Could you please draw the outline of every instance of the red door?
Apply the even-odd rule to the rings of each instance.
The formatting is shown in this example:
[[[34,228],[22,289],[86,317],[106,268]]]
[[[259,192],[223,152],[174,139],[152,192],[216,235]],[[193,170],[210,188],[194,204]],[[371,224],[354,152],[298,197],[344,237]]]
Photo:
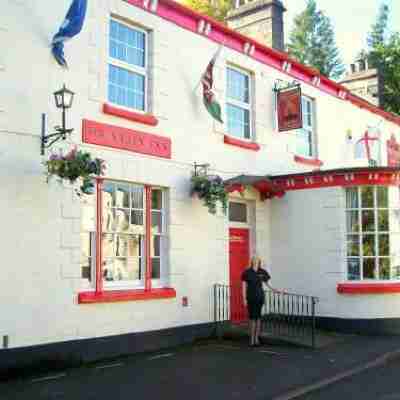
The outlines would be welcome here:
[[[230,228],[229,231],[230,236],[229,247],[230,278],[231,292],[230,302],[231,322],[241,322],[247,319],[247,311],[244,306],[242,297],[241,278],[241,274],[249,265],[249,229],[234,228]]]

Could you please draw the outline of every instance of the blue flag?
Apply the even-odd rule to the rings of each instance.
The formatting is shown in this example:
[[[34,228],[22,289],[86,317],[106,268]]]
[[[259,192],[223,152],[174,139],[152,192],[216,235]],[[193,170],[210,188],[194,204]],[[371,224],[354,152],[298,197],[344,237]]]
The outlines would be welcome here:
[[[64,21],[59,30],[53,38],[52,43],[52,53],[60,66],[67,67],[67,63],[65,59],[64,52],[64,42],[70,39],[79,33],[82,29],[84,23],[87,7],[87,0],[73,0]]]

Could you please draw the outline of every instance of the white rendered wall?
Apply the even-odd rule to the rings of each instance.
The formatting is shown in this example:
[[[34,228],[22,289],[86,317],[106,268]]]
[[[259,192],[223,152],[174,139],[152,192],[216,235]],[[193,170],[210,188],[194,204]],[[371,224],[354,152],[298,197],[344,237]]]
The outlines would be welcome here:
[[[225,64],[231,63],[252,72],[254,88],[255,138],[262,150],[255,152],[223,144],[224,127],[213,121],[204,108],[200,89],[193,90],[218,45],[204,37],[191,33],[150,13],[129,5],[121,0],[90,1],[85,26],[81,34],[66,44],[65,52],[70,68],[64,71],[54,62],[48,44],[64,18],[70,0],[32,2],[27,0],[5,0],[0,16],[0,144],[0,218],[3,228],[3,237],[0,290],[0,336],[9,335],[11,347],[158,329],[213,321],[209,290],[214,282],[229,282],[228,237],[228,221],[220,212],[215,216],[210,215],[200,201],[189,196],[189,181],[193,163],[210,162],[212,172],[228,178],[241,174],[263,175],[305,171],[311,169],[293,162],[293,135],[275,133],[272,87],[276,78],[290,78],[241,54],[225,49],[217,62],[215,76],[217,94],[223,107],[225,95]],[[69,186],[45,182],[39,143],[41,113],[47,113],[49,130],[60,122],[60,114],[55,108],[51,94],[64,83],[76,93],[74,106],[67,114],[68,126],[75,129],[70,142],[80,144],[82,118],[170,137],[172,141],[172,159],[168,160],[90,145],[81,146],[107,161],[107,178],[162,186],[169,189],[170,285],[178,291],[175,299],[84,305],[77,305],[77,295],[82,288],[79,265],[80,247],[80,202]],[[255,202],[255,248],[272,271],[274,285],[312,294],[325,294],[320,310],[326,315],[376,315],[378,311],[393,315],[393,297],[346,298],[335,294],[336,282],[343,278],[343,265],[339,265],[338,249],[343,244],[335,223],[345,215],[337,208],[329,208],[319,203],[328,199],[319,193],[337,193],[333,190],[313,191],[289,193],[282,199],[261,203],[256,193],[247,193],[245,199]],[[106,100],[108,26],[111,14],[122,17],[129,23],[137,24],[151,31],[150,74],[152,82],[151,110],[161,123],[154,128],[103,114],[100,109]],[[303,92],[316,99],[319,157],[327,168],[341,167],[347,162],[345,136],[347,128],[363,134],[366,124],[376,125],[381,118],[303,84]],[[387,137],[399,128],[383,121],[381,128]],[[318,210],[316,219],[302,211],[311,204]],[[182,308],[182,296],[189,296],[189,307]],[[387,301],[387,307],[381,308],[382,301]],[[294,200],[304,195],[304,201]]]

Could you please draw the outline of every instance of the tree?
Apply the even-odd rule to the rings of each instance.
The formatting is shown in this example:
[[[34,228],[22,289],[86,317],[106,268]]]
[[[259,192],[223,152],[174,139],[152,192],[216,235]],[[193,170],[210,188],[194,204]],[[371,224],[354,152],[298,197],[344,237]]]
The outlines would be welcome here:
[[[400,33],[398,32],[392,34],[386,42],[377,46],[373,51],[373,60],[378,67],[382,76],[383,82],[382,105],[383,109],[400,115]]]
[[[306,9],[295,17],[294,26],[290,34],[288,49],[289,53],[295,58],[303,63],[318,69],[322,74],[335,79],[339,78],[344,73],[344,67],[340,58],[338,49],[336,46],[333,27],[329,18],[321,11],[317,9],[317,5],[315,0],[307,0]]]
[[[229,10],[233,8],[233,0],[184,0],[183,3],[193,9],[203,14],[207,15],[220,21],[224,22],[225,19]]]
[[[387,35],[388,26],[388,22],[390,11],[388,4],[383,3],[380,7],[377,18],[376,22],[372,25],[372,30],[367,37],[367,41],[369,48],[374,49],[385,42],[385,39]]]

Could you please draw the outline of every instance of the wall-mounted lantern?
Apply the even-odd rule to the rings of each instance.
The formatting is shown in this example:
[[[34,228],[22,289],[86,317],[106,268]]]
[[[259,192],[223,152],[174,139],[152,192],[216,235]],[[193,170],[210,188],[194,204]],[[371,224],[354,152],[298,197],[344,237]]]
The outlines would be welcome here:
[[[46,115],[42,113],[42,124],[41,147],[41,155],[44,155],[45,149],[49,147],[60,139],[65,140],[67,135],[72,133],[74,129],[66,129],[66,114],[65,110],[71,108],[73,103],[74,96],[74,92],[66,88],[65,83],[62,89],[54,92],[55,102],[57,108],[62,109],[62,126],[54,126],[55,133],[50,134],[46,135]],[[49,142],[50,138],[52,140]]]

